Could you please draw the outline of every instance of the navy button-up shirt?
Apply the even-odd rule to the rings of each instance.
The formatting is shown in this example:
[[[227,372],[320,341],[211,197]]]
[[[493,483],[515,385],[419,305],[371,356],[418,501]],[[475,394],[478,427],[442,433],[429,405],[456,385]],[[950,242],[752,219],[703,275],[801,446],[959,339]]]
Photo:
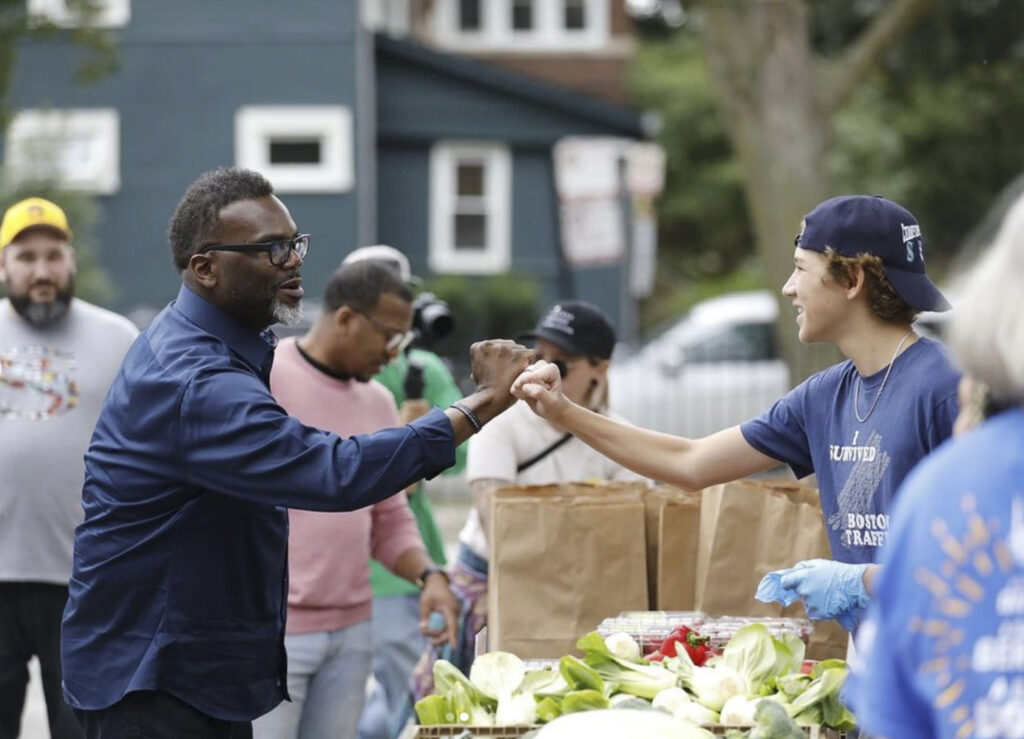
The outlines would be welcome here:
[[[84,522],[76,531],[69,601],[64,615],[62,651],[65,697],[73,707],[90,710],[106,708],[134,690],[165,690],[206,714],[224,720],[247,721],[265,713],[286,697],[283,637],[287,581],[287,507],[341,512],[371,505],[455,463],[453,428],[444,413],[437,409],[408,426],[346,439],[302,424],[279,407],[267,388],[274,348],[265,339],[183,286],[175,302],[166,308],[132,346],[110,390],[85,459]]]

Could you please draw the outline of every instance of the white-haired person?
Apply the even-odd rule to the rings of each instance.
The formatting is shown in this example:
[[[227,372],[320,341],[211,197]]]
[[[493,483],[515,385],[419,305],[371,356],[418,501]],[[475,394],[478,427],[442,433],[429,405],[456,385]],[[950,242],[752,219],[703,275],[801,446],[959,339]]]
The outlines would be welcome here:
[[[914,464],[950,436],[957,411],[958,373],[940,344],[916,333],[912,325],[919,311],[949,309],[949,304],[925,273],[923,234],[914,216],[899,204],[878,196],[842,196],[821,202],[805,218],[795,242],[794,270],[781,291],[793,303],[800,342],[833,342],[848,359],[810,377],[757,418],[700,439],[689,439],[629,426],[587,410],[564,396],[556,368],[538,362],[517,378],[512,391],[547,419],[638,474],[694,491],[788,464],[798,478],[816,474],[833,559],[802,561],[789,570],[771,574],[758,590],[758,598],[788,602],[801,598],[811,619],[835,619],[852,631],[868,601],[877,556],[887,534],[889,511],[897,488]]]
[[[865,731],[889,739],[953,739],[1024,736],[1024,408],[1024,289],[1024,196],[1011,207],[992,246],[967,279],[948,333],[951,351],[968,375],[983,384],[1001,411],[980,422],[924,460],[901,486],[871,608],[858,640],[861,663],[846,692]]]

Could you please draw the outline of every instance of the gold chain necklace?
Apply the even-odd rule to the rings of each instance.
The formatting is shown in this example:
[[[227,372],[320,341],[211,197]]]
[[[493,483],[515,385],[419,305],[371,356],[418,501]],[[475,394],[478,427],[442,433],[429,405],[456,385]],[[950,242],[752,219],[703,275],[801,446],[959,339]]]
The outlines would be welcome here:
[[[854,406],[855,416],[860,423],[866,422],[871,415],[877,405],[893,367],[894,362],[907,339],[915,332],[911,328],[901,339],[891,359],[886,372],[873,401],[870,406],[866,414],[862,418],[859,412],[859,391],[862,381],[858,371],[854,391]]]

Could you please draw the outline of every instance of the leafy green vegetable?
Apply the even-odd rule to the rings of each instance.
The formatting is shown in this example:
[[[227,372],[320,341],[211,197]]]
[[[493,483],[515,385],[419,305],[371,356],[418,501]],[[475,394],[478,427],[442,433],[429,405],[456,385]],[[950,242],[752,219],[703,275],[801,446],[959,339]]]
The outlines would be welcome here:
[[[769,700],[760,700],[754,712],[754,728],[748,733],[748,739],[805,739],[805,734],[798,724],[791,719],[783,706],[776,702]]]
[[[601,691],[589,689],[583,690],[576,690],[568,694],[562,699],[561,710],[564,715],[565,714],[589,710],[605,709],[610,707],[609,701]]]
[[[813,678],[807,674],[797,672],[792,674],[781,676],[776,681],[779,691],[791,700],[805,691],[807,687],[811,682]]]
[[[545,723],[554,719],[561,715],[561,699],[549,696],[541,699],[537,702],[536,712],[539,721]]]
[[[552,696],[559,697],[569,691],[570,687],[559,671],[545,668],[527,672],[520,687],[520,691],[531,693],[539,697]]]
[[[596,670],[581,660],[570,654],[562,657],[559,663],[559,672],[572,690],[580,690],[589,689],[604,693],[604,682]]]
[[[812,680],[804,692],[797,696],[788,707],[789,716],[796,717],[811,708],[818,707],[820,712],[820,704],[831,695],[837,694],[845,679],[848,670],[845,666],[841,668],[831,668],[825,669],[820,676]],[[816,723],[822,723],[821,718]]]
[[[524,664],[520,658],[513,654],[506,652],[497,651],[482,654],[473,661],[470,671],[469,678],[470,682],[486,695],[499,702],[504,698],[509,698],[522,684],[526,673]]]
[[[787,645],[774,639],[763,623],[753,623],[739,629],[723,650],[722,661],[742,676],[746,681],[752,694],[757,694],[761,689],[763,683],[773,676],[777,660],[788,666],[792,659],[792,651]]]
[[[440,695],[452,696],[457,685],[461,686],[472,702],[490,709],[496,708],[497,702],[480,691],[460,670],[447,660],[439,659],[434,663],[433,674],[435,685],[435,692]]]
[[[473,697],[465,685],[469,684],[455,683],[448,696],[455,714],[456,723],[477,726],[486,726],[495,724],[495,718],[487,708]]]
[[[584,661],[607,683],[611,683],[618,691],[635,695],[642,698],[651,699],[662,690],[676,684],[676,677],[672,672],[657,664],[637,663],[617,657],[610,652],[600,634],[592,631],[577,642],[577,648],[584,652]]]
[[[415,703],[414,708],[420,724],[425,726],[456,723],[455,711],[447,697],[434,694],[425,697]]]

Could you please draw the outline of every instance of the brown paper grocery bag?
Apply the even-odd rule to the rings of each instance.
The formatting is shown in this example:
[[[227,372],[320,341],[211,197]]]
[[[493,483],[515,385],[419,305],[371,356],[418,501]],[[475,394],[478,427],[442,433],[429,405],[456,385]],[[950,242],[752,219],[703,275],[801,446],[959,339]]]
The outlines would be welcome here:
[[[770,571],[787,568],[802,560],[831,556],[816,488],[793,482],[776,482],[757,480],[741,480],[704,489],[701,505],[701,531],[696,564],[695,607],[710,615],[767,616],[805,617],[800,602],[788,608],[755,600],[754,594],[762,577]],[[808,650],[808,658],[846,657],[847,633],[834,621],[816,621]]]
[[[652,610],[666,610],[685,611],[694,609],[696,565],[700,527],[701,493],[688,491],[659,483],[645,493],[647,555],[649,603]]]
[[[643,610],[648,606],[647,591],[643,493],[646,484],[641,483],[580,484],[498,488],[492,498],[490,510],[490,547],[488,607],[488,649],[511,652],[523,658],[556,658],[575,651],[577,638],[595,629],[602,620],[626,610]]]

